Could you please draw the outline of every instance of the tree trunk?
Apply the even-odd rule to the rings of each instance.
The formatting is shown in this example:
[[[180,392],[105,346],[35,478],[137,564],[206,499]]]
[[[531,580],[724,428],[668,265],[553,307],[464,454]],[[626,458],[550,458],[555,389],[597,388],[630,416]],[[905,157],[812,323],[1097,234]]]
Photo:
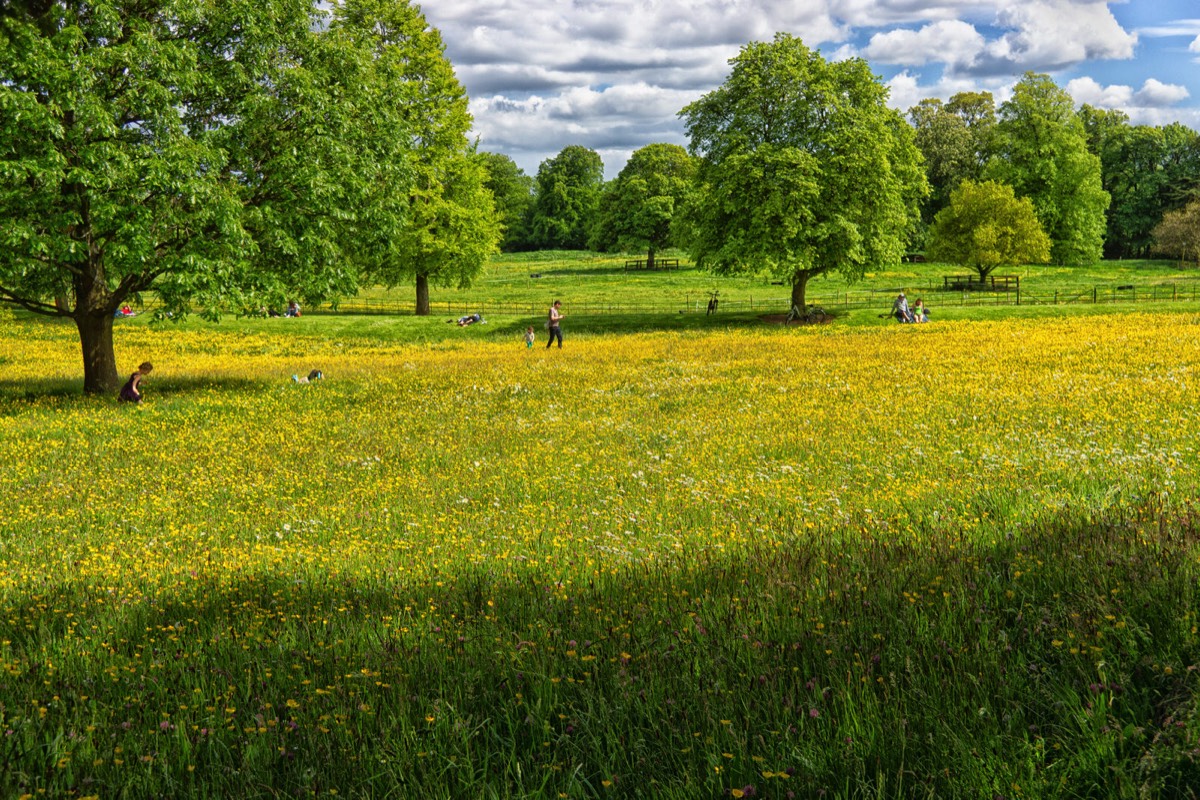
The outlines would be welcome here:
[[[120,387],[120,379],[117,371],[113,343],[113,313],[101,312],[80,312],[75,318],[81,341],[84,366],[84,391],[89,394],[112,393]]]
[[[655,268],[655,248],[648,248],[647,265],[647,269],[652,270]]]
[[[416,309],[415,314],[418,316],[427,316],[431,314],[431,309],[429,295],[429,289],[428,276],[421,274],[416,274]]]
[[[809,277],[808,272],[798,272],[793,277],[791,300],[791,305],[803,312],[806,310],[806,287]]]

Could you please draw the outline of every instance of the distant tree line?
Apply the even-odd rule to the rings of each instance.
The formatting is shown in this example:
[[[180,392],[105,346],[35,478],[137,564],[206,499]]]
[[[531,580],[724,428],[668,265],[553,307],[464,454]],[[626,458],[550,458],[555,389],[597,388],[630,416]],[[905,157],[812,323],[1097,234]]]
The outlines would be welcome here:
[[[1200,215],[1200,206],[1190,216],[1182,213],[1189,204],[1200,200],[1200,134],[1178,122],[1163,126],[1133,125],[1122,111],[1076,106],[1069,94],[1046,75],[1029,73],[1016,85],[1012,98],[997,107],[990,92],[962,92],[945,101],[926,98],[907,113],[928,191],[919,201],[919,215],[906,233],[905,250],[922,251],[931,245],[935,221],[964,182],[1009,186],[1014,199],[1027,199],[1051,246],[1044,260],[1062,264],[1086,264],[1100,260],[1170,255],[1195,260],[1200,232],[1190,231],[1185,221]],[[650,260],[663,247],[686,247],[685,226],[674,220],[694,191],[701,164],[695,136],[689,151],[675,145],[653,144],[636,151],[618,177],[605,183],[599,154],[574,144],[541,164],[536,177],[528,177],[508,157],[484,152],[492,190],[505,227],[502,250],[581,249],[646,253]],[[987,190],[993,201],[1003,204],[995,190]],[[866,74],[859,81],[864,86],[875,80]],[[814,93],[809,100],[819,105],[822,99]]]

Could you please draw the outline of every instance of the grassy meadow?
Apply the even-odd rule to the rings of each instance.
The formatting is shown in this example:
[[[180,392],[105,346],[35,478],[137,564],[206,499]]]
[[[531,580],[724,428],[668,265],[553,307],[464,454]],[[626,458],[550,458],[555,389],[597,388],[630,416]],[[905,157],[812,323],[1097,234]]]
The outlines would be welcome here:
[[[734,317],[788,312],[790,289],[761,276],[716,277],[691,265],[683,253],[671,251],[667,256],[681,260],[680,270],[625,270],[626,255],[550,251],[499,255],[495,258],[471,288],[432,287],[433,314],[453,317],[479,310],[505,312],[524,310],[541,316],[552,298],[561,298],[567,308],[590,314],[676,315],[683,310],[704,312],[710,292],[719,292],[723,313]],[[1088,268],[1035,264],[997,271],[1020,279],[1024,304],[1053,304],[1057,291],[1060,304],[1090,303],[1094,292],[1101,303],[1158,295],[1163,299],[1200,299],[1200,270],[1171,261],[1130,260],[1105,262]],[[943,292],[946,277],[973,274],[959,266],[921,262],[879,267],[851,285],[837,274],[813,278],[808,285],[808,302],[836,309],[843,306],[886,312],[899,289],[923,298],[934,308],[950,310],[965,304],[973,306],[1012,302],[1014,297],[987,293],[965,298],[961,292]],[[414,298],[413,287],[403,286],[390,289],[371,288],[340,304],[345,311],[412,309]]]
[[[516,336],[428,321],[423,339],[410,319],[331,317],[159,326],[128,320],[117,330],[120,363],[155,360],[140,408],[80,395],[74,329],[10,315],[0,327],[0,783],[9,797],[1193,797],[1200,780],[1197,431],[1200,314],[1188,311],[891,326],[744,327],[571,335],[564,350],[525,349]],[[289,379],[315,365],[328,379],[305,387]]]

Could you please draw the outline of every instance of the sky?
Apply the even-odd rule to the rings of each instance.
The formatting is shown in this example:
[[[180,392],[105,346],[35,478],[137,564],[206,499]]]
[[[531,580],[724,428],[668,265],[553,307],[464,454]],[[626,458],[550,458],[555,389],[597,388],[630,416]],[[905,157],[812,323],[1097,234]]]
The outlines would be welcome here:
[[[931,3],[918,0],[428,0],[420,6],[428,22],[441,32],[448,56],[468,94],[480,149],[509,155],[531,177],[545,160],[572,144],[596,149],[605,163],[605,179],[615,178],[632,151],[655,142],[688,144],[678,111],[726,80],[730,60],[749,41],[771,41],[776,32],[789,32],[830,60],[861,56],[890,89],[890,104],[904,113],[923,98],[948,98],[959,91],[991,91],[998,105],[1010,96],[1013,84],[1028,70],[1048,74],[1080,104],[1123,110],[1135,124],[1159,125],[1178,121],[1200,131],[1200,0],[939,0]]]

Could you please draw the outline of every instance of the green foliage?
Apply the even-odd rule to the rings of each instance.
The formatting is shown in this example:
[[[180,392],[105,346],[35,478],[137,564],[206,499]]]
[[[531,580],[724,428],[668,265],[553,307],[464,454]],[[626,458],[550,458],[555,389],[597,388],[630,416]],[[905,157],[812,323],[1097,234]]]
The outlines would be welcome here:
[[[1156,251],[1177,257],[1184,261],[1191,260],[1200,265],[1200,201],[1193,201],[1184,208],[1167,213],[1153,231]]]
[[[1040,222],[1052,241],[1051,258],[1059,264],[1091,264],[1101,259],[1105,230],[1105,214],[1110,198],[1101,185],[1101,161],[1088,150],[1085,130],[1068,93],[1056,86],[1049,76],[1028,73],[1015,87],[1013,97],[1000,106],[1000,119],[995,128],[995,155],[985,170],[984,177],[1012,186],[1018,195],[1032,200]]]
[[[683,147],[662,143],[649,145],[634,152],[615,180],[604,188],[590,242],[591,250],[629,252],[645,250],[652,265],[656,252],[672,245],[672,221],[687,195],[695,174],[695,162]]]
[[[1029,198],[1016,198],[1012,187],[992,181],[977,184],[968,180],[962,182],[951,195],[949,205],[937,214],[930,233],[929,256],[933,259],[966,265],[975,270],[982,280],[997,267],[1049,262],[1051,242],[1041,226]]]
[[[529,176],[508,156],[496,153],[480,152],[479,156],[487,172],[484,185],[492,194],[497,213],[504,231],[500,248],[504,253],[528,249],[528,225],[534,203],[534,179]]]
[[[830,63],[790,35],[778,34],[772,43],[750,43],[732,60],[733,72],[723,85],[681,111],[687,125],[691,151],[700,158],[697,186],[686,220],[689,251],[700,265],[718,274],[765,272],[793,286],[793,304],[803,306],[805,286],[812,276],[833,272],[854,281],[871,265],[898,263],[927,187],[911,128],[886,104],[887,92],[861,59]]]
[[[488,171],[472,149],[468,135],[472,124],[465,93],[446,57],[439,32],[429,27],[417,7],[392,0],[352,0],[338,7],[338,26],[376,51],[376,67],[388,76],[376,85],[394,93],[409,129],[409,166],[414,180],[402,206],[405,216],[376,236],[360,254],[369,277],[390,287],[411,279],[416,281],[418,313],[428,313],[428,284],[468,286],[475,279],[502,236],[491,192],[485,187]],[[384,182],[377,187],[381,202],[387,204],[397,188]]]
[[[1121,258],[1145,256],[1153,249],[1153,229],[1167,211],[1180,208],[1200,188],[1200,134],[1178,123],[1160,127],[1131,126],[1126,115],[1121,111],[1097,109],[1084,105],[1079,112],[1088,136],[1089,149],[1100,158],[1104,188],[1112,198],[1107,214],[1106,257]]]
[[[418,11],[406,2],[363,0],[339,4],[331,13],[309,0],[209,3],[156,0],[138,6],[102,0],[88,5],[45,3],[0,19],[0,299],[45,314],[72,317],[80,331],[87,391],[110,391],[117,383],[112,344],[112,311],[130,298],[152,290],[172,313],[238,311],[296,296],[312,302],[354,292],[362,268],[379,279],[396,276],[397,259],[440,279],[461,283],[476,274],[496,235],[490,202],[464,136],[471,122],[436,33],[428,31]],[[435,228],[440,242],[427,245]]]
[[[924,158],[926,173],[931,189],[930,194],[922,206],[922,221],[927,225],[949,201],[950,194],[962,180],[977,180],[990,156],[992,131],[995,123],[994,105],[990,93],[957,93],[947,104],[936,98],[923,100],[908,113],[916,132],[915,141]]]
[[[553,158],[541,162],[536,179],[537,190],[530,228],[531,239],[535,247],[542,249],[585,249],[587,244],[603,186],[603,163],[598,153],[580,145],[569,145]]]
[[[146,8],[102,0],[88,5],[46,4],[0,18],[0,193],[0,300],[76,321],[83,344],[85,384],[87,391],[108,391],[117,384],[112,345],[112,312],[130,297],[151,290],[174,312],[244,308],[297,295],[311,301],[354,291],[361,255],[398,233],[407,217],[408,153],[415,144],[403,112],[414,98],[408,85],[390,84],[389,62],[376,46],[307,0],[211,3],[165,2]]]

